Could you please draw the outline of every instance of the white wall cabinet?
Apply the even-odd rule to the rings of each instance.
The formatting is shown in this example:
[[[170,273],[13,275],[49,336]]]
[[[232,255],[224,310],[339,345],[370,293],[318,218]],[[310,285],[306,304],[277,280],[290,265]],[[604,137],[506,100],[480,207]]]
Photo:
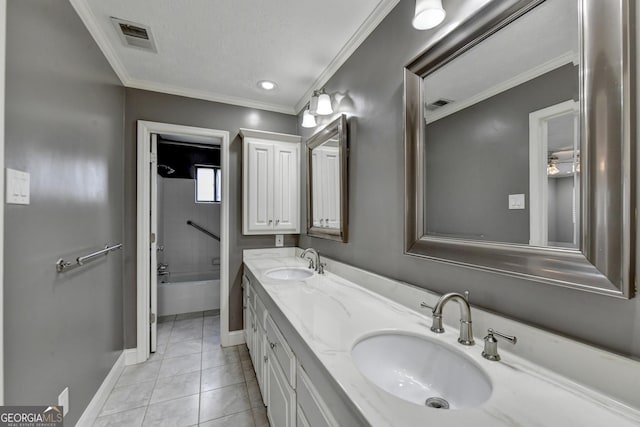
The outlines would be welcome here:
[[[247,129],[239,129],[243,139],[243,234],[300,234],[300,147],[301,137],[298,136]]]
[[[313,149],[312,152],[313,190],[312,188],[313,224],[314,227],[319,227],[340,228],[340,200],[341,196],[340,173],[340,164],[339,151],[338,147],[321,146]]]

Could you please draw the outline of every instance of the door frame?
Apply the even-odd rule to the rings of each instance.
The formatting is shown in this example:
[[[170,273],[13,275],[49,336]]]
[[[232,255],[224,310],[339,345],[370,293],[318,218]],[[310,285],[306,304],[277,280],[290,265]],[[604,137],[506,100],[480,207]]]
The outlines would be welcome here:
[[[137,315],[137,338],[136,363],[144,362],[150,356],[148,331],[149,307],[150,260],[148,254],[148,250],[150,243],[150,236],[148,232],[150,224],[150,200],[151,182],[148,171],[148,165],[151,160],[150,152],[151,134],[176,134],[188,136],[204,137],[221,140],[222,198],[221,204],[220,267],[220,333],[222,346],[236,345],[229,332],[229,204],[230,200],[229,187],[229,132],[227,131],[148,121],[137,120],[137,233],[136,257]]]
[[[568,100],[536,111],[529,113],[529,204],[530,230],[529,244],[535,246],[548,246],[548,190],[547,177],[548,145],[547,122],[551,119],[571,113],[577,116],[579,112],[579,102],[572,100]]]

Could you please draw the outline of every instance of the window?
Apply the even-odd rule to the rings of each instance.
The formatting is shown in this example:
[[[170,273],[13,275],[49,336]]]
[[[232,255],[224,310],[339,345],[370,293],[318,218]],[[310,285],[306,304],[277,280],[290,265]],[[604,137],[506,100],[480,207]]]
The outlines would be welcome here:
[[[195,166],[196,176],[196,184],[195,188],[196,194],[196,203],[214,203],[221,202],[221,170],[219,167],[209,166]]]

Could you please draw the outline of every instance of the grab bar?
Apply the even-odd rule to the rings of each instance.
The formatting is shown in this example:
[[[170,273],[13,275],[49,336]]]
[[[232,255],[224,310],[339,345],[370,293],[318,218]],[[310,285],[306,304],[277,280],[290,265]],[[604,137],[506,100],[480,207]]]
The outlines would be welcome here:
[[[189,219],[186,223],[191,226],[195,228],[205,234],[213,238],[218,241],[220,241],[220,237],[214,234],[208,230],[190,220]]]
[[[76,258],[76,263],[65,261],[61,257],[56,263],[56,268],[57,272],[62,272],[74,266],[83,266],[88,262],[101,255],[110,253],[111,252],[122,248],[122,244],[119,244],[111,246],[107,244],[104,249],[91,253],[87,255]]]

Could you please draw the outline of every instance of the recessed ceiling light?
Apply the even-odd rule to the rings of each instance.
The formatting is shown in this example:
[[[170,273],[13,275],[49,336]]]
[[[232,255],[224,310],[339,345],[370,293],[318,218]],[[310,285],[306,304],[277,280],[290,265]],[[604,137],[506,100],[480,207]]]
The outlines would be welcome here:
[[[267,80],[262,80],[258,82],[258,87],[260,87],[262,89],[269,91],[274,90],[277,86],[278,85],[274,82]]]

